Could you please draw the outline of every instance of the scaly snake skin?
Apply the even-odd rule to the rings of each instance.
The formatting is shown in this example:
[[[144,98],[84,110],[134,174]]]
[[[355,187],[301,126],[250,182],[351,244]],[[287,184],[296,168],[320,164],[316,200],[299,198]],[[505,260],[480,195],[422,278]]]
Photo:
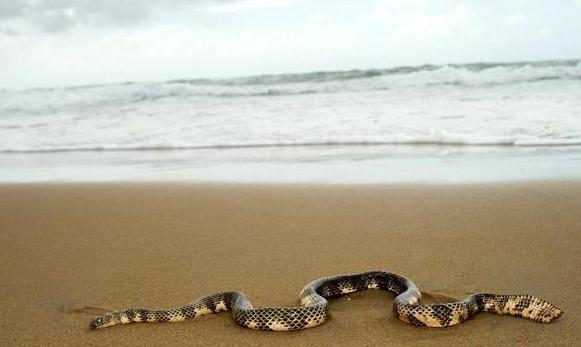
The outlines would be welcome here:
[[[395,293],[394,310],[398,318],[415,326],[446,327],[455,325],[464,321],[479,312],[490,312],[526,318],[537,322],[548,323],[559,317],[563,312],[553,305],[539,298],[528,295],[512,295],[474,294],[461,301],[456,302],[425,305],[420,304],[421,295],[415,284],[410,280],[403,276],[387,272],[367,272],[356,274],[348,274],[318,279],[310,283],[300,292],[300,307],[280,307],[254,308],[244,293],[235,291],[215,293],[201,298],[189,304],[167,310],[135,309],[128,309],[107,313],[94,319],[90,324],[91,329],[95,329],[136,322],[175,322],[192,319],[207,314],[228,310],[232,311],[234,321],[241,326],[258,330],[292,331],[318,326],[326,321],[329,310],[329,304],[327,300],[339,297],[349,293],[370,289],[381,289]]]

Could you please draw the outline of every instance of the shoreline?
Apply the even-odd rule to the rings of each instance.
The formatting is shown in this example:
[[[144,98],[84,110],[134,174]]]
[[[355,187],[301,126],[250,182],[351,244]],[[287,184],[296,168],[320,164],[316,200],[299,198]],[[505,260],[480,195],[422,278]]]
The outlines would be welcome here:
[[[572,345],[581,338],[581,305],[578,300],[581,235],[581,180],[553,180],[532,182],[461,184],[370,184],[348,185],[294,184],[94,183],[0,184],[0,299],[0,311],[11,313],[0,315],[1,345],[133,345],[186,344],[245,345],[421,345],[436,346],[463,345]],[[88,330],[88,321],[104,309],[111,310],[130,306],[169,307],[189,302],[202,295],[222,290],[243,290],[255,306],[297,306],[298,293],[306,283],[320,277],[369,270],[384,270],[404,274],[417,284],[426,302],[462,299],[472,292],[527,293],[544,298],[564,310],[565,315],[549,326],[517,318],[482,313],[456,327],[441,329],[417,328],[399,321],[391,311],[393,295],[376,291],[356,293],[331,302],[331,319],[320,327],[292,333],[263,333],[236,326],[227,312],[181,323],[129,325],[96,331]]]
[[[167,151],[147,151],[127,152],[117,151],[8,154],[0,155],[0,163],[4,168],[0,173],[0,183],[105,182],[179,182],[199,184],[208,183],[278,184],[305,183],[359,184],[428,183],[493,183],[581,178],[581,150],[575,148],[509,149],[500,151],[482,152],[451,146],[366,146],[339,147],[332,146],[323,148],[258,148]]]

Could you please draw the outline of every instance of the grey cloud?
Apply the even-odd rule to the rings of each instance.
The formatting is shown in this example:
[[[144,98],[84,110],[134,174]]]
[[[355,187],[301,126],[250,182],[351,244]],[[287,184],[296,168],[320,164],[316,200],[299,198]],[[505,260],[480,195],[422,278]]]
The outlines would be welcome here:
[[[18,31],[15,30],[11,28],[6,27],[0,27],[0,34],[3,34],[7,36],[16,36],[19,34]]]
[[[4,1],[0,2],[0,21],[4,18],[8,18],[21,16],[23,13],[23,6],[22,6],[25,1],[19,0],[6,0],[8,1]]]
[[[212,2],[224,2],[229,0],[179,0],[153,1],[131,0],[0,0],[0,22],[6,30],[17,30],[9,26],[16,21],[26,22],[32,27],[47,32],[58,32],[67,30],[73,27],[82,25],[95,27],[104,26],[121,26],[134,25],[147,19],[163,9],[174,7],[179,7],[185,4],[202,6]]]

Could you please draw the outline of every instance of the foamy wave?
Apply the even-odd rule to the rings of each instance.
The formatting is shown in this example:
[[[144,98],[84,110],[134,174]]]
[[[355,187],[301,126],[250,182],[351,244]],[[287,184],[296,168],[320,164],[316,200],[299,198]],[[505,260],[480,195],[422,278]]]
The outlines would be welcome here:
[[[71,151],[128,151],[205,149],[255,147],[371,146],[375,145],[452,146],[467,148],[499,146],[514,147],[581,146],[581,98],[581,62],[547,62],[523,64],[484,64],[449,66],[430,66],[382,70],[253,77],[227,80],[205,80],[128,84],[43,90],[0,91],[0,153],[15,153]]]
[[[382,90],[415,87],[431,87],[443,85],[463,86],[495,85],[549,81],[581,80],[581,61],[552,61],[542,62],[499,64],[471,64],[438,66],[430,65],[377,70],[359,70],[336,72],[322,72],[299,74],[269,75],[228,79],[208,79],[178,80],[155,83],[131,83],[93,86],[15,91],[6,90],[0,91],[0,116],[28,113],[42,114],[68,109],[84,108],[105,104],[125,104],[139,102],[154,102],[161,99],[181,99],[201,96],[212,97],[239,97],[292,95]]]
[[[1,149],[0,153],[42,153],[65,152],[88,152],[111,151],[168,151],[191,150],[218,149],[270,148],[297,147],[345,147],[368,146],[424,146],[491,147],[543,147],[566,146],[581,146],[581,139],[577,140],[552,140],[548,141],[532,140],[509,140],[505,139],[487,140],[476,140],[472,139],[460,140],[458,138],[444,139],[430,139],[425,138],[415,140],[371,141],[345,141],[311,142],[267,143],[223,144],[196,145],[172,144],[162,144],[138,146],[123,146],[114,144],[95,146],[55,147],[51,148],[47,147],[37,148],[14,147]]]

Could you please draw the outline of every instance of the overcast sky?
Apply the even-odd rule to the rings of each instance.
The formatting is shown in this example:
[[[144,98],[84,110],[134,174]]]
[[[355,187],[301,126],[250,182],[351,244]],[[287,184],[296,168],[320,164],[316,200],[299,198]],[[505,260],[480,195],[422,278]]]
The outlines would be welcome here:
[[[433,63],[559,59],[581,58],[581,0],[257,0],[0,0],[0,88],[21,88],[133,81],[148,81],[204,77],[223,77],[254,74],[376,68]]]

